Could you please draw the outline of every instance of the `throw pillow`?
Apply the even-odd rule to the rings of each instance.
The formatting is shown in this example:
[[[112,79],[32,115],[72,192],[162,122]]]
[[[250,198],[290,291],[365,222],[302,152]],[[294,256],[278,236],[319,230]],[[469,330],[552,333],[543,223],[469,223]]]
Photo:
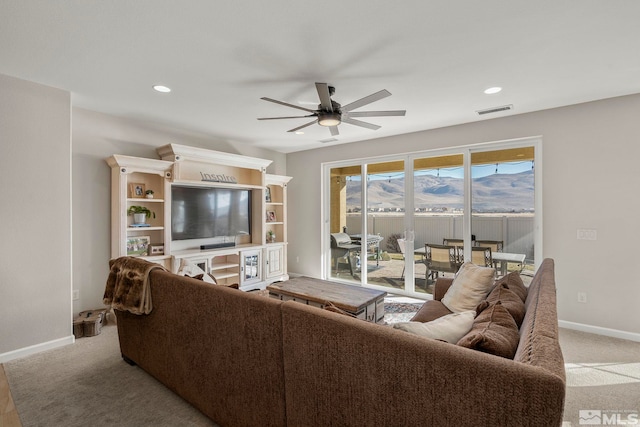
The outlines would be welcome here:
[[[441,301],[451,312],[461,312],[469,310],[474,310],[479,303],[486,297],[494,283],[495,270],[490,267],[484,267],[478,266],[469,262],[465,262],[460,268],[454,279],[452,284],[443,297]]]
[[[176,274],[186,276],[197,278],[202,280],[207,283],[213,284],[217,284],[215,278],[196,265],[192,263],[186,259],[182,259],[180,266]],[[200,275],[204,276],[201,278],[196,276]]]
[[[355,318],[358,317],[353,314],[341,309],[333,304],[332,302],[328,301],[327,301],[323,307],[323,309],[329,311]]]
[[[486,299],[489,303],[497,301],[501,301],[502,305],[512,316],[519,328],[524,318],[526,309],[524,303],[518,295],[507,287],[506,283],[500,283],[490,292]]]
[[[419,322],[405,322],[392,324],[393,328],[402,330],[411,333],[425,337],[444,341],[455,344],[466,334],[471,330],[475,316],[475,311],[466,311],[458,313],[453,313],[425,323]]]
[[[502,305],[500,301],[490,303],[484,300],[477,308],[478,314],[469,333],[462,337],[456,344],[464,347],[511,359],[515,356],[519,341],[519,335],[518,328],[512,316]]]
[[[524,303],[527,296],[528,290],[526,286],[525,286],[519,273],[514,271],[504,276],[496,281],[496,285],[505,284],[508,288],[519,296]]]

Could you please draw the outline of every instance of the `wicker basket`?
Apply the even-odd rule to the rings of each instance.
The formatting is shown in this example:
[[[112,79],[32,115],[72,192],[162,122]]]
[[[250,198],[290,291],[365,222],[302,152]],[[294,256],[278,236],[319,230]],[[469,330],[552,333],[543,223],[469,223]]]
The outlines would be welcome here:
[[[74,320],[74,336],[78,338],[83,336],[86,337],[94,336],[100,334],[102,326],[104,322],[107,309],[102,308],[100,309],[88,310],[80,312],[78,316]],[[80,327],[81,325],[82,332],[80,332]],[[76,334],[76,329],[78,330]]]

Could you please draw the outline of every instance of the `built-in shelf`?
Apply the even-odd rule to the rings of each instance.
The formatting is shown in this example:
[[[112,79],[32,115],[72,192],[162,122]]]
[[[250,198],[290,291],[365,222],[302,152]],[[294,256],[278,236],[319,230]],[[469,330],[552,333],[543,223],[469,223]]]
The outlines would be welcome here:
[[[211,271],[221,270],[229,268],[235,268],[239,267],[239,263],[213,263],[211,267]]]
[[[273,161],[193,147],[170,144],[156,149],[162,160],[113,155],[106,160],[112,170],[111,176],[112,196],[112,244],[111,253],[113,258],[128,255],[159,263],[175,273],[185,259],[213,275],[219,284],[229,285],[238,284],[241,290],[251,290],[275,281],[288,279],[286,261],[287,222],[286,211],[287,204],[286,189],[290,177],[266,174],[266,169]],[[236,236],[235,246],[201,250],[199,245],[173,241],[171,234],[171,214],[172,188],[175,184],[197,187],[240,189],[248,190],[251,196],[251,235]],[[153,217],[147,219],[148,227],[133,227],[134,219],[127,214],[129,207],[137,205],[145,207],[153,212]],[[153,191],[154,198],[133,197],[137,195],[144,195],[147,190]],[[267,218],[272,218],[277,221],[267,222]]]
[[[127,227],[127,232],[138,231],[149,231],[160,230],[164,230],[165,227],[161,226],[150,226],[148,227]]]
[[[127,198],[127,202],[132,203],[140,203],[144,202],[155,203],[162,203],[166,200],[162,199],[158,199],[154,198],[153,199],[147,198]]]
[[[239,277],[239,273],[223,272],[213,271],[211,274],[217,279],[215,280],[220,280],[227,279],[235,277]]]

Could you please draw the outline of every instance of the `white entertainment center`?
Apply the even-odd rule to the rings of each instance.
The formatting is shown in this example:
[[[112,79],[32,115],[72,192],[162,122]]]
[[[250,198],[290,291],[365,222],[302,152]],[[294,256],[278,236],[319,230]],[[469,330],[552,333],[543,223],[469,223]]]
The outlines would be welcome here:
[[[176,272],[184,259],[196,265],[212,275],[220,285],[238,283],[241,290],[261,289],[270,283],[287,279],[287,185],[291,177],[267,174],[265,169],[272,161],[257,158],[173,144],[157,148],[160,159],[141,158],[114,154],[106,160],[112,170],[112,230],[111,257],[138,256]],[[236,193],[249,194],[247,228],[251,231],[229,236],[215,236],[177,240],[172,237],[172,186],[202,189],[222,189],[227,199]],[[127,213],[131,210],[148,211],[145,223],[135,223],[134,216]]]

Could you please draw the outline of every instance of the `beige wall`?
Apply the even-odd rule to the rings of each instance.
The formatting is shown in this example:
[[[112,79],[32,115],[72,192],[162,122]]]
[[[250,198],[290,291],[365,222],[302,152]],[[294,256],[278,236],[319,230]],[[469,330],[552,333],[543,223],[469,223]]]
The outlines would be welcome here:
[[[74,301],[73,308],[74,312],[101,306],[110,255],[110,169],[104,160],[113,154],[118,154],[159,159],[155,148],[171,143],[191,146],[273,160],[268,169],[269,173],[286,174],[286,158],[284,154],[249,146],[244,144],[214,139],[208,136],[117,117],[86,110],[74,108],[73,113],[73,230],[73,270],[74,274],[73,289],[79,291],[79,300]]]
[[[539,135],[543,136],[544,256],[555,258],[560,318],[566,326],[587,325],[594,332],[615,333],[622,330],[640,337],[640,325],[635,314],[640,293],[634,273],[629,274],[640,234],[640,223],[635,219],[640,203],[637,193],[640,176],[635,170],[640,149],[639,95],[635,95],[511,117],[285,155],[230,141],[74,108],[72,125],[69,93],[0,74],[0,197],[0,361],[70,342],[72,313],[100,306],[109,256],[110,232],[110,171],[104,160],[113,153],[156,158],[155,148],[171,142],[275,160],[267,172],[294,176],[289,186],[289,270],[295,272],[320,277],[320,175],[322,162],[431,149]],[[598,241],[577,241],[577,228],[597,229]],[[71,305],[71,287],[80,291],[80,300]],[[577,303],[577,292],[587,292],[588,304]]]
[[[0,362],[23,355],[22,349],[34,346],[41,350],[72,342],[71,279],[71,141],[70,133],[71,111],[70,93],[26,81],[0,75],[0,183],[0,325]]]
[[[558,294],[559,316],[563,325],[640,340],[640,323],[637,318],[637,305],[640,300],[639,280],[632,270],[633,259],[637,258],[640,224],[638,220],[640,177],[637,168],[640,152],[640,119],[640,94],[561,108],[392,137],[341,145],[287,155],[287,172],[294,177],[289,186],[289,271],[297,273],[320,277],[321,201],[321,162],[409,152],[542,135],[543,144],[543,256],[555,259]],[[597,241],[576,240],[579,228],[597,229]],[[587,292],[587,304],[577,302],[577,292]]]

